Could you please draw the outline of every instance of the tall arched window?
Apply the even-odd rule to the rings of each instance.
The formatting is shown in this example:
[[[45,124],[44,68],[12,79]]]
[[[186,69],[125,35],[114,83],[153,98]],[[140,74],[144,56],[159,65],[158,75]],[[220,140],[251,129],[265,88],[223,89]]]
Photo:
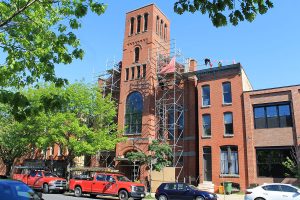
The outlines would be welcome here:
[[[126,101],[126,105],[125,124],[125,134],[140,134],[142,130],[142,123],[143,103],[143,98],[140,92],[133,92],[129,94]]]
[[[130,35],[132,35],[134,31],[134,17],[132,17],[130,21]]]
[[[145,13],[144,16],[144,31],[147,31],[148,27],[148,18],[149,14],[147,13]]]
[[[167,25],[165,23],[164,30],[164,39],[167,40]]]
[[[163,37],[163,20],[161,20],[160,27],[160,36]]]
[[[134,48],[135,55],[134,62],[137,63],[139,62],[139,56],[140,48],[139,47],[135,47],[135,50]]]
[[[141,17],[142,19],[141,15],[138,15],[137,20],[137,33],[140,33],[141,29]]]
[[[157,15],[156,22],[156,33],[159,34],[159,17]]]

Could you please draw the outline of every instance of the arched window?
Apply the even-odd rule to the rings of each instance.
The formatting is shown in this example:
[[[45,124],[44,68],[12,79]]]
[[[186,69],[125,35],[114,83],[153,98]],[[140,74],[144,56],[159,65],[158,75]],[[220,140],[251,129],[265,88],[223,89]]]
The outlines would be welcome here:
[[[140,134],[142,130],[142,123],[143,103],[143,98],[140,92],[133,92],[129,94],[126,101],[126,105],[125,124],[125,134]]]
[[[137,18],[137,33],[140,33],[141,27],[141,15],[138,15]]]
[[[160,27],[160,36],[163,37],[163,20],[161,20]]]
[[[167,25],[165,23],[164,30],[164,39],[167,40]]]
[[[156,22],[156,33],[159,34],[159,17],[157,15]]]
[[[140,49],[141,48],[137,47],[134,49],[135,55],[134,62],[137,63],[139,62],[139,55]]]
[[[144,31],[147,31],[148,27],[148,18],[149,14],[147,13],[145,13],[144,16]]]
[[[134,20],[135,20],[133,16],[130,21],[130,35],[132,35],[134,31]]]

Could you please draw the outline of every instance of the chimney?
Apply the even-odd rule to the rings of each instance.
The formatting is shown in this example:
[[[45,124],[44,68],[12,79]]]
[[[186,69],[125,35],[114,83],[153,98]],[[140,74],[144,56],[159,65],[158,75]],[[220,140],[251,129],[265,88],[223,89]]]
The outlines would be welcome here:
[[[189,72],[192,72],[197,70],[197,61],[194,59],[190,59],[189,68]]]

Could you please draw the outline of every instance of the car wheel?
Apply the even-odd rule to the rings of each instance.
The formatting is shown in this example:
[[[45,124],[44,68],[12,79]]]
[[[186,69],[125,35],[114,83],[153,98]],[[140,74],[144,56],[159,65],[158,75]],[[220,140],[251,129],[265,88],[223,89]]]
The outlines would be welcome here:
[[[259,198],[261,197],[254,199],[256,200],[266,200],[263,198]]]
[[[123,190],[119,191],[119,192],[118,196],[120,200],[128,200],[129,196],[128,198],[128,194],[126,190]]]
[[[163,195],[159,195],[158,200],[168,200],[167,196]]]
[[[92,198],[96,198],[97,196],[97,194],[90,194],[91,199]]]
[[[203,200],[205,199],[201,196],[198,196],[194,199],[197,200]]]
[[[44,183],[43,186],[43,192],[45,193],[49,193],[49,185],[46,183]]]
[[[75,187],[74,191],[74,195],[77,197],[81,197],[82,195],[82,191],[81,187],[77,186],[78,187]]]

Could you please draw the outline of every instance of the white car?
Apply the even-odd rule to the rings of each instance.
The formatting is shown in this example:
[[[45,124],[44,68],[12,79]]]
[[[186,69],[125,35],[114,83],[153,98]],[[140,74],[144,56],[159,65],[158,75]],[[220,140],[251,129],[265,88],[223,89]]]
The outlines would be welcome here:
[[[271,184],[264,184],[260,186],[254,187],[256,188],[247,189],[246,192],[244,200],[300,200],[300,189],[289,184],[273,183],[269,183]]]

